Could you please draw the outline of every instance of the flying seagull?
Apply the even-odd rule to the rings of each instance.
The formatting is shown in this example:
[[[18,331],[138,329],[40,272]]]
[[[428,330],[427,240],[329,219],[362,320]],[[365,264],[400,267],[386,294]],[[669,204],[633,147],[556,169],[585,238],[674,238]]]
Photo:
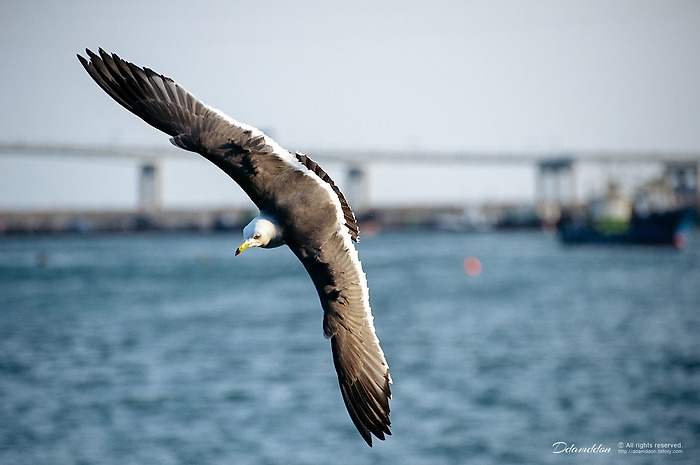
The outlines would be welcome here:
[[[236,251],[236,256],[248,247],[272,248],[286,244],[302,263],[316,287],[324,313],[323,330],[325,337],[330,339],[334,363],[344,403],[355,426],[368,445],[372,446],[372,434],[381,439],[390,434],[389,407],[391,377],[386,360],[375,332],[369,301],[367,281],[353,243],[358,240],[359,230],[353,213],[340,190],[318,164],[304,154],[288,152],[258,129],[239,122],[200,101],[171,79],[149,69],[136,66],[100,49],[98,54],[85,50],[89,60],[78,54],[78,59],[95,82],[117,102],[152,126],[170,135],[172,143],[180,148],[200,154],[224,171],[246,192],[261,213],[243,229],[244,241]]]

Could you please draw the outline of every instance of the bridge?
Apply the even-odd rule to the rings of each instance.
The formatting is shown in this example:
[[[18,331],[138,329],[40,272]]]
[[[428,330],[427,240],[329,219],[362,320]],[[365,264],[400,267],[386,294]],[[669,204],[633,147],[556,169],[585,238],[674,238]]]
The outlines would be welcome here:
[[[528,152],[428,151],[311,150],[306,153],[317,161],[342,163],[346,168],[347,180],[344,190],[359,212],[367,208],[367,172],[373,163],[398,164],[424,163],[427,159],[438,164],[530,166],[536,167],[535,193],[539,209],[544,212],[550,209],[558,210],[560,206],[575,200],[575,166],[582,163],[615,164],[659,164],[664,166],[664,174],[670,186],[690,203],[700,204],[700,152],[628,151],[580,151],[541,153]],[[64,157],[77,157],[131,159],[139,163],[139,208],[145,211],[154,211],[162,208],[160,162],[167,159],[184,159],[193,157],[190,153],[164,144],[156,147],[109,145],[79,145],[12,143],[0,143],[0,155],[18,155]]]

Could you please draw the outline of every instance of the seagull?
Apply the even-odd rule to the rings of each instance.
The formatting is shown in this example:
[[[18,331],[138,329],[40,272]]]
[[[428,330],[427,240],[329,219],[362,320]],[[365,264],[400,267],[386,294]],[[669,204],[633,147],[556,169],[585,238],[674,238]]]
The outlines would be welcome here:
[[[198,153],[224,171],[242,188],[259,210],[259,215],[243,229],[244,240],[236,250],[235,256],[250,247],[272,248],[287,245],[301,262],[315,285],[323,311],[323,334],[330,340],[333,359],[343,400],[353,423],[368,445],[372,447],[372,435],[382,440],[390,433],[391,376],[373,324],[367,281],[353,243],[358,241],[359,230],[354,214],[340,190],[325,171],[307,155],[288,152],[260,130],[236,120],[200,101],[173,80],[144,67],[139,67],[101,49],[96,53],[86,49],[87,59],[78,54],[78,59],[93,80],[114,100],[150,125],[166,133],[175,146]]]

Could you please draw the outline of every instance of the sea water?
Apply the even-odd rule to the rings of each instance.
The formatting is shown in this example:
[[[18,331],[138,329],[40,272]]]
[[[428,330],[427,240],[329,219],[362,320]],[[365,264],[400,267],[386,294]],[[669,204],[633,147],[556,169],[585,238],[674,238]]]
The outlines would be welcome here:
[[[387,233],[362,238],[358,248],[368,278],[375,325],[393,375],[392,436],[368,448],[353,427],[340,396],[329,347],[321,332],[322,312],[311,281],[289,249],[251,250],[233,258],[239,235],[137,235],[0,239],[0,464],[291,464],[336,463],[369,464],[699,463],[700,444],[700,235],[692,236],[687,250],[633,247],[563,247],[543,233],[455,234],[431,232]]]

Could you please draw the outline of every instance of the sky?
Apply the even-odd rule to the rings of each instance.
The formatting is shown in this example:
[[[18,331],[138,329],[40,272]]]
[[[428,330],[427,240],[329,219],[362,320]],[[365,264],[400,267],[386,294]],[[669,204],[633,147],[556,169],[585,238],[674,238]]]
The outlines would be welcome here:
[[[594,0],[589,1],[541,0],[332,2],[316,1],[139,1],[103,2],[68,0],[60,2],[0,0],[0,142],[142,146],[168,146],[167,137],[120,107],[92,82],[74,55],[99,47],[173,78],[200,99],[235,118],[265,130],[283,147],[310,153],[343,187],[346,169],[337,163],[324,163],[323,150],[422,151],[426,158],[406,165],[372,164],[368,169],[370,199],[375,204],[471,203],[486,200],[531,201],[534,194],[534,168],[441,165],[429,159],[430,154],[451,151],[550,153],[599,150],[700,152],[700,1]],[[0,210],[70,208],[134,208],[137,189],[136,163],[122,160],[0,155]],[[251,205],[239,188],[208,162],[193,154],[190,159],[166,162],[162,167],[165,206],[169,208]],[[579,180],[584,194],[605,184],[600,172],[619,174],[620,168],[596,169]]]

